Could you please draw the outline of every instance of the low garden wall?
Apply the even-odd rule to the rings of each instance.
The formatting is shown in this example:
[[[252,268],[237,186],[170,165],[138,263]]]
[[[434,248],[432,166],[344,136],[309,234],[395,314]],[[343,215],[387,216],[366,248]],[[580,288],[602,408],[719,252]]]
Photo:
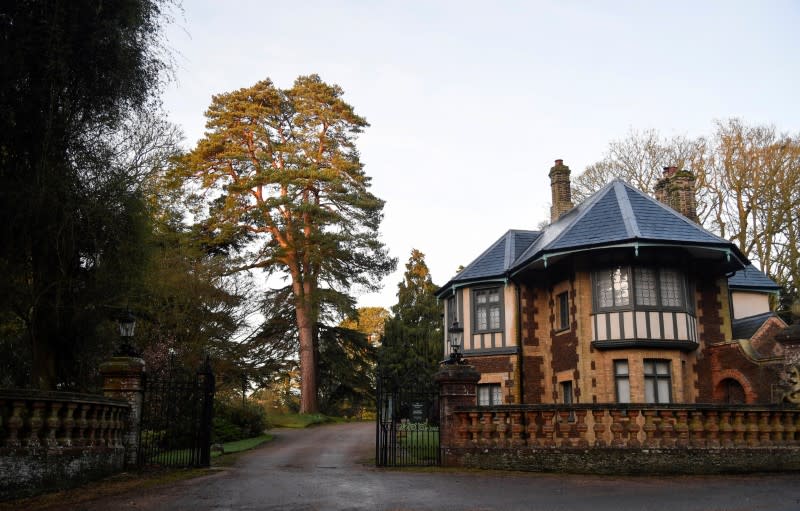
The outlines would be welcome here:
[[[497,469],[617,474],[686,474],[785,471],[800,471],[800,409],[792,407],[705,405],[666,405],[579,404],[575,405],[509,405],[489,407],[457,407],[453,410],[449,429],[442,432],[442,454],[444,465]]]
[[[121,470],[125,463],[124,436],[126,432],[130,406],[128,402],[99,396],[68,393],[0,389],[0,500],[17,498],[39,492],[44,488],[52,489],[71,486],[80,482],[104,476]]]

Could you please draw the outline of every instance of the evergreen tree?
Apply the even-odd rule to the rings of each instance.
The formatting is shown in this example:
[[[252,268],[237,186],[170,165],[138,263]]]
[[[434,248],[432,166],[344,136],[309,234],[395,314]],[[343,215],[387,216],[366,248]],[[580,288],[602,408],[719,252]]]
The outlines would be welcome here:
[[[380,351],[381,376],[391,385],[411,385],[420,390],[430,389],[433,385],[433,376],[444,355],[443,334],[441,323],[442,308],[435,296],[438,287],[433,283],[422,252],[413,249],[406,265],[403,281],[398,284],[398,303],[392,307],[393,317],[386,322],[385,332]]]
[[[355,143],[356,136],[368,125],[342,98],[342,88],[324,82],[316,75],[298,77],[291,89],[277,89],[268,78],[248,88],[214,96],[207,112],[207,133],[195,149],[184,158],[176,177],[199,185],[205,194],[216,198],[206,211],[199,212],[209,231],[231,236],[254,235],[258,244],[242,268],[261,268],[270,274],[279,274],[288,278],[298,335],[301,382],[301,413],[310,413],[318,410],[316,326],[321,316],[321,295],[329,291],[342,299],[353,285],[370,290],[378,288],[380,279],[395,267],[396,262],[387,255],[378,233],[384,203],[369,191],[370,179],[364,172]],[[352,305],[345,299],[337,302],[343,309]]]
[[[161,0],[77,1],[13,0],[0,3],[0,138],[0,240],[0,349],[28,347],[6,383],[32,385],[43,388],[81,388],[87,384],[81,364],[93,362],[88,354],[107,348],[96,344],[110,310],[124,304],[128,288],[142,275],[141,239],[149,232],[146,212],[128,161],[122,166],[117,143],[127,127],[125,121],[150,108],[168,66],[161,42],[162,25],[166,19]]]

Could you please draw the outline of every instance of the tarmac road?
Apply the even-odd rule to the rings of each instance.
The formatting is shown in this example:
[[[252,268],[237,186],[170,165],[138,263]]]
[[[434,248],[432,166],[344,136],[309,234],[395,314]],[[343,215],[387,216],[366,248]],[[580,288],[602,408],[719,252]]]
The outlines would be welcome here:
[[[800,511],[800,474],[697,477],[616,477],[468,471],[416,471],[376,469],[371,464],[374,454],[374,423],[352,423],[297,430],[274,430],[275,440],[266,446],[240,457],[235,465],[211,475],[180,482],[168,487],[148,490],[146,494],[127,494],[82,505],[86,511],[165,510],[187,511],[268,510],[308,511],[319,510],[602,510],[711,510],[715,511],[774,510]]]

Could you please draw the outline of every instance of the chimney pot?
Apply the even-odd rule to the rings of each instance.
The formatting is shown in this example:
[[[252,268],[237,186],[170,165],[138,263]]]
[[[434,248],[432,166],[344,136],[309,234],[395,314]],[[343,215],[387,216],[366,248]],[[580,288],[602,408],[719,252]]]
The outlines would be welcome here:
[[[558,166],[564,165],[563,164],[563,159],[556,159],[555,161],[555,165]]]

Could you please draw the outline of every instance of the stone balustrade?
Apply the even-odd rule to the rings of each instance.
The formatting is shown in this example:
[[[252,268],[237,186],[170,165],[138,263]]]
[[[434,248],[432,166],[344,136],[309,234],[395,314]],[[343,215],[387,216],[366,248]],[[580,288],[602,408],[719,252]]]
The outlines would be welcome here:
[[[129,407],[128,403],[98,396],[68,393],[24,390],[0,390],[0,449],[26,449],[79,447],[84,448],[123,448],[123,439]]]
[[[456,433],[450,436],[450,444],[442,447],[511,449],[518,448],[554,448],[681,449],[776,448],[800,446],[800,408],[768,406],[698,405],[575,404],[571,405],[510,405],[487,407],[463,407],[455,410]]]

